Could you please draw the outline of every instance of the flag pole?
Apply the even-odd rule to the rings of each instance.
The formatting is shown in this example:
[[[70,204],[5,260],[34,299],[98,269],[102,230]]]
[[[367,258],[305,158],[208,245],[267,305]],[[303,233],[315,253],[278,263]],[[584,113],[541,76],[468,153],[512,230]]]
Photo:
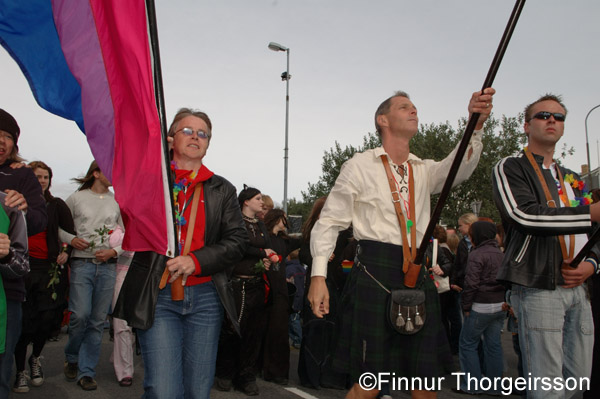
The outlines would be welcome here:
[[[164,163],[166,170],[165,170],[169,186],[168,195],[173,224],[172,226],[173,232],[177,232],[176,220],[174,212],[174,207],[173,198],[170,193],[173,186],[173,177],[170,168],[170,159],[169,148],[167,140],[167,127],[162,73],[159,44],[156,15],[155,4],[154,0],[146,0],[146,6],[148,22],[150,45],[153,67],[153,71],[155,98],[159,118],[160,122]],[[174,249],[175,254],[166,254],[170,256],[175,256],[179,255],[178,245],[175,242]]]
[[[591,236],[584,246],[581,249],[578,253],[573,259],[569,265],[572,268],[576,268],[584,259],[586,255],[587,255],[600,239],[600,228],[597,228],[595,232]]]
[[[414,262],[416,264],[421,264],[423,258],[428,245],[429,240],[438,221],[446,201],[471,138],[480,114],[481,113],[473,113],[470,117],[461,141],[436,205],[422,239]],[[495,77],[525,2],[525,0],[517,0],[514,7],[485,80],[481,91],[492,86]]]

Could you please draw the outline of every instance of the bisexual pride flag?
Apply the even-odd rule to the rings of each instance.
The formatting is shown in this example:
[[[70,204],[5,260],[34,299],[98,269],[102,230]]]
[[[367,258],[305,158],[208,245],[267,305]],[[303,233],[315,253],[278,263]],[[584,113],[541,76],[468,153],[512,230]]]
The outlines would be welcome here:
[[[163,254],[173,254],[174,242],[172,231],[172,221],[160,124],[154,93],[153,73],[144,0],[0,0],[0,43],[18,64],[26,77],[36,100],[42,108],[62,117],[75,121],[86,137],[93,154],[103,172],[113,184],[116,199],[120,206],[126,230],[123,248],[134,251],[153,251]]]

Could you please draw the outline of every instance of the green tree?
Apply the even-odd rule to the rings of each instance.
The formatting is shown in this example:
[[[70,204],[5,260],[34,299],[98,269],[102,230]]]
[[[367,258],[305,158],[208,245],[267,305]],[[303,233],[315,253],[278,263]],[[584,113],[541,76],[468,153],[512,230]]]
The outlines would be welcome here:
[[[301,216],[302,223],[307,220],[310,213],[312,209],[312,202],[299,201],[294,198],[288,200],[288,215],[293,216]],[[294,226],[294,232],[296,231],[298,226]]]
[[[472,211],[471,204],[476,201],[481,201],[481,207],[479,215],[489,217],[498,222],[500,218],[494,202],[492,193],[491,176],[493,167],[500,159],[517,153],[526,142],[526,138],[521,129],[523,115],[515,117],[508,117],[502,116],[500,120],[490,117],[485,124],[482,138],[483,148],[477,167],[469,179],[452,189],[445,203],[441,217],[441,223],[448,225],[455,226],[460,215]],[[428,129],[422,129],[423,135],[428,139],[421,143],[422,137],[416,137],[415,145],[411,146],[411,151],[422,158],[441,160],[459,142],[462,137],[467,120],[461,119],[458,130],[446,125],[441,133],[440,126],[431,125]],[[439,195],[434,195],[431,201],[431,209],[433,210],[438,200]],[[436,139],[440,134],[443,140]]]
[[[499,222],[499,216],[492,198],[491,177],[492,168],[501,158],[517,153],[527,140],[521,129],[523,114],[516,117],[503,117],[499,120],[492,116],[486,121],[482,138],[484,146],[478,165],[472,176],[468,180],[452,190],[445,204],[441,219],[442,223],[449,225],[455,225],[458,218],[461,214],[471,211],[471,202],[476,201],[482,201],[480,215],[490,217]],[[349,145],[343,148],[337,141],[332,149],[325,152],[322,165],[322,175],[316,183],[309,183],[307,191],[302,193],[304,203],[312,204],[316,198],[328,194],[336,180],[342,164],[357,152],[361,152],[381,145],[379,135],[369,132],[363,139],[363,144],[357,147]],[[461,119],[457,130],[448,123],[421,125],[419,132],[411,141],[411,152],[423,159],[441,160],[447,156],[458,143],[462,137],[467,120]],[[433,210],[439,196],[432,196],[431,210]]]
[[[363,139],[363,145],[356,147],[349,145],[342,149],[341,145],[336,140],[335,146],[328,151],[325,151],[322,164],[322,174],[316,184],[309,183],[308,188],[306,192],[302,191],[303,201],[311,204],[317,199],[328,194],[331,190],[339,174],[342,165],[356,153],[381,146],[381,142],[378,134],[368,133]]]

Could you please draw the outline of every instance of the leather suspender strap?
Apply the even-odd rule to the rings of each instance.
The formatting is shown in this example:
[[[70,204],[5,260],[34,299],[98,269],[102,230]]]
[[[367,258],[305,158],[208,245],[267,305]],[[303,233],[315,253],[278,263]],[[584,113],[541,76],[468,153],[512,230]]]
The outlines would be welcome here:
[[[194,231],[196,218],[198,207],[199,202],[202,195],[203,183],[198,183],[195,188],[194,192],[194,196],[191,207],[190,220],[188,226],[188,230],[186,235],[186,239],[183,250],[182,255],[185,256],[189,253],[191,246],[193,233]]]
[[[416,234],[417,229],[416,222],[416,217],[415,196],[416,198],[414,183],[414,175],[410,163],[407,163],[408,167],[409,175],[409,194],[410,198],[409,200],[412,219],[413,224],[411,230],[411,248],[412,252],[411,257],[411,261],[415,261],[417,249]]]
[[[183,256],[188,255],[191,247],[192,240],[194,233],[195,224],[199,201],[202,195],[203,185],[204,184],[200,183],[195,186],[191,207],[189,223],[183,250],[181,254]],[[179,276],[176,280],[171,283],[171,296],[172,300],[183,300],[184,296],[184,292],[182,283],[183,277]],[[169,272],[166,266],[159,285],[160,290],[165,287],[169,279]]]
[[[409,174],[409,199],[412,216],[413,227],[411,229],[411,248],[409,251],[408,243],[407,228],[405,218],[400,203],[401,199],[398,189],[396,185],[396,181],[393,175],[386,155],[384,154],[381,159],[385,169],[392,196],[392,199],[401,230],[403,246],[403,272],[407,273],[409,265],[414,259],[416,255],[416,231],[415,218],[414,179],[412,171],[409,164],[408,172]]]
[[[556,208],[557,204],[552,197],[547,184],[540,168],[534,158],[531,152],[526,149],[523,151],[533,168],[543,189],[547,201],[547,205],[552,208]],[[563,234],[558,236],[563,259],[568,259],[574,257],[575,241],[574,234],[569,236],[570,240],[569,251],[567,253],[566,242]],[[564,183],[562,174],[559,167],[556,168],[560,185],[563,193],[567,196],[567,192]],[[567,200],[564,204],[567,207],[571,207],[567,197]]]
[[[564,184],[564,179],[559,167],[557,165],[556,168],[557,174],[561,188],[561,189],[566,199],[564,203],[566,207],[570,207],[571,206],[568,197],[565,185]],[[569,249],[568,258],[564,258],[564,253],[562,258],[566,259],[571,258],[575,255],[575,238],[572,234],[568,237],[570,237],[569,244]],[[563,242],[564,240],[564,236],[562,236],[563,238]],[[566,249],[566,243],[565,245],[565,251]]]

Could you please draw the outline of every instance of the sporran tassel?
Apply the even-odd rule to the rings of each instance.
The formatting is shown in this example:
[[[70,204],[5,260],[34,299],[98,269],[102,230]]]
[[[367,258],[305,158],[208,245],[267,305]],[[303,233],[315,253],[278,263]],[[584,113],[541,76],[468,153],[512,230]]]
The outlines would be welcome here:
[[[416,312],[415,319],[415,325],[418,326],[422,326],[423,324],[423,320],[418,310],[418,307],[415,307]]]
[[[413,323],[410,317],[410,313],[411,312],[407,311],[407,318],[405,327],[405,331],[408,332],[412,332],[414,329]]]
[[[397,317],[396,322],[397,327],[401,328],[405,325],[405,321],[401,312],[401,306],[399,306],[398,309],[398,313]]]

